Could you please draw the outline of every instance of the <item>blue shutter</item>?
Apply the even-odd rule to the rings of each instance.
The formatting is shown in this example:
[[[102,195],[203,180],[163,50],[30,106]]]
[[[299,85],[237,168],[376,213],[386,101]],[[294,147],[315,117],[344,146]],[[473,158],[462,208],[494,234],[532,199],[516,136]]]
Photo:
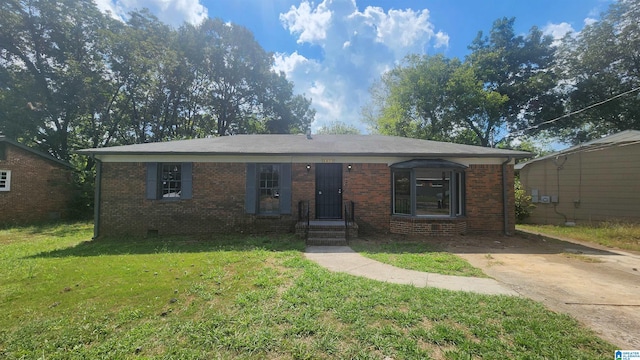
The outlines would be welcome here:
[[[181,177],[182,181],[181,188],[181,194],[180,199],[192,199],[192,163],[181,163],[181,170],[182,172]]]
[[[146,163],[146,199],[150,199],[150,200],[158,198],[158,163]]]
[[[246,213],[251,214],[255,214],[257,209],[256,198],[257,193],[256,188],[257,177],[256,176],[256,163],[247,163],[246,170],[246,175],[245,208]]]
[[[291,209],[292,189],[291,182],[292,184],[291,165],[292,164],[289,163],[285,164],[281,164],[280,185],[279,183],[280,191],[280,214],[291,214]]]

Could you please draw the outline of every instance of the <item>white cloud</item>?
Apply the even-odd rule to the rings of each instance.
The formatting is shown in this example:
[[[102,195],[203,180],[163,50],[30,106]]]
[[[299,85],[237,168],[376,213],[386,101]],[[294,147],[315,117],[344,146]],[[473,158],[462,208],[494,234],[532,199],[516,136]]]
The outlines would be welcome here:
[[[589,17],[588,17],[583,20],[585,26],[591,25],[598,21],[597,19]]]
[[[308,42],[311,43],[322,40],[326,38],[326,29],[331,20],[332,14],[324,2],[314,9],[312,9],[312,4],[304,0],[299,7],[292,6],[288,12],[280,15],[280,20],[292,34],[299,34],[298,43]]]
[[[207,8],[200,4],[200,0],[94,0],[101,11],[110,11],[114,17],[121,19],[126,19],[130,11],[147,8],[163,22],[175,26],[179,26],[186,22],[193,24],[198,24],[208,17],[208,13]]]
[[[274,65],[273,67],[275,71],[280,72],[280,71],[284,72],[287,77],[294,76],[296,72],[302,72],[304,75],[312,71],[316,71],[320,68],[316,61],[310,60],[300,54],[296,51],[290,55],[279,53],[275,54],[274,59]]]
[[[361,107],[369,100],[369,88],[374,81],[378,80],[383,72],[391,68],[409,53],[423,54],[433,49],[448,46],[449,36],[441,31],[436,32],[433,25],[429,20],[429,11],[425,9],[416,11],[411,9],[401,10],[369,6],[362,11],[358,9],[355,0],[325,0],[317,4],[304,0],[297,6],[292,6],[289,11],[280,15],[281,24],[302,44],[306,43],[323,49],[321,59],[308,59],[296,52],[290,55],[280,54],[276,56],[275,68],[285,71],[287,77],[295,83],[297,93],[302,93],[313,99],[313,106],[317,110],[315,123],[311,127],[315,130],[334,121],[341,121],[366,131],[366,125],[359,123]]]
[[[572,25],[566,22],[563,22],[558,24],[549,23],[542,28],[543,34],[552,36],[554,40],[552,44],[556,46],[560,45],[562,38],[566,36],[566,34],[570,33],[575,37],[576,32]]]

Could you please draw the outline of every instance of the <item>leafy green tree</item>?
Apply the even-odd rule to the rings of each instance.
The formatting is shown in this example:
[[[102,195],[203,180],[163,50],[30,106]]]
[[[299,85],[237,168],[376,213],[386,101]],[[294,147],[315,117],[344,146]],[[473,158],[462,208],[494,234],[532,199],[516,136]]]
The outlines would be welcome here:
[[[408,56],[404,63],[383,75],[380,81],[371,89],[372,103],[363,109],[363,116],[375,131],[386,134],[455,142],[493,147],[503,142],[509,143],[508,134],[541,122],[562,111],[562,101],[556,89],[557,78],[553,71],[554,50],[551,44],[551,38],[543,36],[541,31],[535,27],[525,36],[515,34],[513,29],[514,19],[503,18],[495,22],[487,37],[481,31],[469,47],[472,52],[463,62],[457,59],[448,59],[441,55],[431,56]]]
[[[570,94],[567,104],[567,113],[591,107],[586,110],[554,123],[553,126],[559,130],[562,140],[576,144],[619,131],[630,129],[640,129],[640,96],[638,91],[632,91],[640,86],[640,0],[621,0],[611,5],[600,20],[587,26],[575,37],[566,36],[559,50],[559,70],[562,74],[566,92]],[[615,97],[626,92],[631,93],[619,97]],[[602,102],[601,105],[590,107]]]
[[[340,121],[335,121],[318,129],[316,133],[319,134],[355,134],[353,135],[361,134],[360,130],[353,126]]]
[[[252,33],[247,29],[239,25],[226,23],[219,19],[207,19],[195,29],[201,36],[203,50],[202,65],[207,77],[207,92],[203,111],[211,114],[216,124],[215,131],[216,135],[223,135],[261,131],[273,133],[288,133],[292,131],[306,130],[316,114],[310,108],[311,103],[302,96],[293,96],[293,84],[281,73],[275,73],[272,69],[273,55],[265,51],[256,41]]]
[[[475,137],[470,143],[488,147],[495,146],[494,140],[498,132],[505,125],[505,119],[499,115],[509,98],[495,90],[485,87],[484,83],[479,79],[474,68],[465,63],[454,72],[448,82],[445,90],[449,96],[449,107],[447,116],[458,126],[471,132]]]
[[[373,85],[370,91],[372,98],[371,103],[363,109],[365,120],[375,131],[383,134],[445,141],[453,138],[465,130],[456,126],[452,116],[448,116],[451,105],[451,100],[447,90],[449,81],[454,73],[461,65],[459,59],[448,59],[441,55],[431,56],[424,56],[412,55],[405,58],[403,63],[383,75],[379,82]]]
[[[505,140],[504,134],[516,132],[540,123],[562,113],[562,98],[557,90],[558,77],[553,70],[555,52],[551,36],[544,36],[541,30],[534,26],[525,36],[515,34],[514,28],[515,18],[503,18],[495,21],[488,35],[479,32],[469,48],[472,52],[464,61],[467,65],[473,68],[476,76],[482,83],[483,89],[492,94],[484,122],[494,129],[494,139],[490,141],[493,145]],[[538,130],[545,130],[544,126]]]
[[[61,159],[69,159],[70,150],[76,146],[75,130],[83,127],[85,121],[101,108],[100,90],[107,72],[104,62],[104,29],[109,28],[109,19],[99,12],[91,0],[65,0],[55,1],[33,0],[5,0],[0,5],[0,63],[3,85],[0,91],[0,106],[5,117],[0,120],[0,127],[10,136],[37,147]]]

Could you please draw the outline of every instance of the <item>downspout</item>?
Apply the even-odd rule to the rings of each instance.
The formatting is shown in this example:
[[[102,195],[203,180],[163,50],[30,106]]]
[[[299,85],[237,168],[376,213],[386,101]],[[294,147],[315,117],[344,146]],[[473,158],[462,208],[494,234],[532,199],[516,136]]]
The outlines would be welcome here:
[[[92,155],[93,160],[95,161],[96,167],[95,189],[94,192],[94,234],[93,239],[97,239],[99,235],[100,219],[100,212],[101,190],[101,173],[102,163],[100,160],[96,159],[94,155]]]
[[[507,178],[506,171],[508,162],[509,164],[512,160],[512,156],[508,156],[507,160],[502,163],[502,173],[503,195],[503,212],[504,220],[503,219],[504,226],[504,235],[511,235],[509,231],[508,210],[508,199]]]

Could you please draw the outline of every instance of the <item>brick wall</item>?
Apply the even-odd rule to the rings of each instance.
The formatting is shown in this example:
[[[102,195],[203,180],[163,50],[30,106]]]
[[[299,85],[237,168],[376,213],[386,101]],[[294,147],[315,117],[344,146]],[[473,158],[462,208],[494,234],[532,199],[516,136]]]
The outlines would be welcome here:
[[[306,168],[306,164],[302,163],[292,163],[292,210],[297,219],[300,201],[309,202],[310,215],[310,219],[315,219],[315,166],[312,164],[308,172]]]
[[[145,175],[146,169],[144,163],[103,163],[102,182],[100,234],[104,236],[121,235],[132,235],[136,236],[211,233],[248,233],[293,232],[298,209],[292,207],[292,215],[270,216],[251,215],[244,212],[246,163],[194,163],[192,175],[193,183],[193,198],[186,200],[146,200],[145,195]]]
[[[500,233],[504,231],[503,199],[502,176],[502,165],[471,165],[466,171],[466,207],[467,231],[475,233]],[[513,233],[515,230],[515,207],[513,166],[509,165],[507,168],[508,214],[509,232]]]
[[[403,216],[392,216],[390,223],[390,229],[391,233],[399,234],[412,235],[441,236],[452,236],[466,233],[466,229],[467,223],[465,218],[446,219],[423,218]]]
[[[278,216],[246,215],[244,207],[246,167],[245,163],[193,163],[193,200],[145,200],[145,163],[103,163],[100,234],[105,235],[128,235],[144,236],[151,234],[226,233],[293,232],[298,215],[298,201],[309,201],[311,218],[315,220],[315,165],[308,172],[305,163],[292,163],[292,215]],[[350,172],[343,163],[343,204],[354,201],[356,222],[361,234],[374,233],[393,233],[440,235],[470,232],[493,232],[498,233],[503,231],[501,165],[472,165],[466,172],[466,217],[459,219],[415,219],[398,216],[391,217],[391,171],[386,164],[353,164]],[[509,204],[513,210],[513,166],[508,168]],[[515,212],[510,210],[510,228],[514,229]]]
[[[5,160],[0,161],[0,170],[11,170],[10,192],[0,191],[0,224],[21,224],[51,220],[65,217],[68,212],[68,206],[73,196],[72,175],[72,170],[33,153],[5,142],[6,149]]]
[[[351,171],[348,171],[347,164],[343,164],[343,200],[345,204],[349,201],[355,202],[355,221],[358,225],[360,234],[375,233],[387,233],[390,231],[389,224],[391,209],[391,170],[387,164],[361,164],[353,163]]]

